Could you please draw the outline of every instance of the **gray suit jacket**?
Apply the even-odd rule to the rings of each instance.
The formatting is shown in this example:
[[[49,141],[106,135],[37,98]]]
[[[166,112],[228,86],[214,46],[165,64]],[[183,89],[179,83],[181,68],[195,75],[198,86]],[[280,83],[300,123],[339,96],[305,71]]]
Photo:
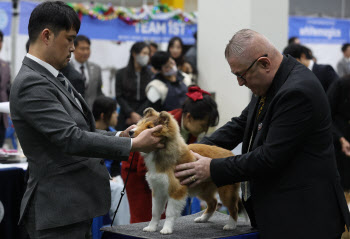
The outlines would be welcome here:
[[[349,75],[350,73],[350,63],[346,61],[346,60],[344,57],[338,62],[337,67],[337,72],[339,76],[340,77],[344,77],[342,76]]]
[[[6,62],[0,59],[0,102],[7,102],[8,100],[9,95],[9,91],[11,83],[10,71],[9,64]],[[2,118],[4,127],[8,127],[8,115],[4,113],[0,113],[0,117]]]
[[[89,75],[89,80],[87,88],[85,90],[85,97],[84,97],[90,108],[91,110],[94,101],[98,96],[103,95],[102,90],[102,78],[101,67],[96,64],[91,62],[87,62],[88,73]]]
[[[71,224],[89,219],[107,213],[110,206],[110,189],[108,172],[102,160],[93,158],[106,158],[122,160],[127,160],[131,146],[131,139],[115,137],[115,132],[96,131],[92,114],[83,98],[73,89],[75,96],[80,100],[83,110],[79,107],[77,103],[59,81],[45,68],[31,59],[25,57],[21,68],[11,88],[10,103],[11,116],[20,142],[29,164],[29,178],[26,191],[22,200],[20,215],[22,221],[28,202],[32,197],[35,208],[36,229],[39,230]]]

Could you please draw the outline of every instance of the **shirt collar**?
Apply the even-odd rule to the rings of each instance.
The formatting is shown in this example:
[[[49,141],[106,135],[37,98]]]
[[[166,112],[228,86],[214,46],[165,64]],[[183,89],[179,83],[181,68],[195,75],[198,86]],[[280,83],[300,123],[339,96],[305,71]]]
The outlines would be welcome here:
[[[59,73],[59,71],[53,67],[53,66],[46,62],[28,53],[27,52],[26,57],[27,57],[36,62],[48,70],[53,76],[57,77]]]
[[[314,65],[314,61],[312,60],[311,59],[308,67],[312,72],[312,69]]]
[[[86,62],[82,63],[78,62],[75,58],[75,56],[71,58],[71,61],[76,69],[81,69],[79,68],[83,65],[86,70],[87,68],[87,63]]]

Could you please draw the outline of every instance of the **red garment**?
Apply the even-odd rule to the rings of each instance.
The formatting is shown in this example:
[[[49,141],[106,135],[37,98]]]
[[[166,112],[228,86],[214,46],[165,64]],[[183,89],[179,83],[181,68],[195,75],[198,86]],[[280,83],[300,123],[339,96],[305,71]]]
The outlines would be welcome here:
[[[133,161],[131,169],[126,187],[127,196],[129,204],[130,212],[130,223],[147,222],[151,220],[152,216],[152,194],[145,177],[147,170],[143,158],[139,152],[135,152]],[[121,175],[125,183],[129,169],[133,153],[130,153],[128,161],[123,161],[121,169]],[[182,109],[175,109],[175,110],[168,112],[173,115],[181,128]],[[189,139],[187,140],[187,144],[193,143],[198,139],[192,135],[189,135]],[[162,219],[165,219],[165,214],[163,212]]]

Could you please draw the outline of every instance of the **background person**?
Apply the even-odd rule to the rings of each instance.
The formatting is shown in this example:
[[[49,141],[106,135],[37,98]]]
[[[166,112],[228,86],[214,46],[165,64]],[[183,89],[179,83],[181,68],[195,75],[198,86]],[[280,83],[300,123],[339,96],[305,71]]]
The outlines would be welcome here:
[[[231,71],[237,78],[239,85],[248,87],[254,94],[251,101],[239,117],[235,117],[208,137],[203,139],[200,143],[215,145],[231,150],[243,140],[242,155],[214,160],[194,154],[198,161],[177,166],[177,177],[184,177],[183,184],[193,183],[191,187],[207,180],[212,180],[218,187],[232,183],[250,181],[242,184],[243,201],[253,226],[257,226],[262,239],[328,238],[340,238],[345,224],[349,226],[350,216],[341,187],[334,157],[331,133],[331,117],[326,95],[319,81],[311,71],[290,56],[284,56],[262,35],[252,30],[244,29],[237,32],[229,42],[225,50],[225,56]]]
[[[328,65],[318,64],[312,60],[312,54],[310,54],[311,50],[304,46],[299,44],[290,44],[284,49],[283,54],[287,55],[288,54],[295,58],[298,61],[304,65],[312,71],[316,76],[319,80],[323,87],[326,93],[331,84],[334,82],[339,80],[339,78],[337,74],[334,70],[332,66]]]
[[[341,50],[343,54],[343,58],[339,60],[339,61],[337,64],[337,72],[340,78],[341,77],[342,77],[350,74],[350,43],[346,43],[342,45]]]
[[[178,70],[175,62],[168,53],[163,51],[160,51],[155,53],[151,59],[151,64],[158,72],[153,78],[153,79],[146,87],[146,95],[148,99],[152,104],[152,106],[155,110],[160,111],[164,110],[166,111],[170,111],[181,107],[186,98],[187,88],[191,83],[190,76]]]
[[[4,60],[0,59],[0,102],[6,102],[9,100],[9,96],[11,85],[11,80],[9,63],[5,62]],[[8,126],[8,114],[4,113],[0,113],[0,148],[2,147],[5,139],[6,133],[6,129]],[[0,51],[1,51],[3,43],[4,37],[3,33],[0,29]]]
[[[91,42],[89,38],[83,35],[79,35],[75,38],[74,43],[75,48],[74,55],[74,59],[73,57],[71,63],[74,67],[74,69],[80,73],[84,82],[85,87],[84,98],[91,110],[92,105],[97,96],[103,95],[102,90],[102,74],[101,67],[95,63],[89,61],[91,53]]]
[[[174,37],[169,40],[167,51],[174,60],[175,60],[177,68],[183,72],[187,74],[191,74],[193,73],[193,69],[191,65],[191,64],[186,61],[184,56],[185,54],[184,49],[184,45],[180,37]]]
[[[149,61],[150,50],[147,44],[143,42],[137,42],[130,48],[130,57],[127,66],[119,70],[116,74],[116,82],[115,86],[116,98],[120,107],[120,113],[118,121],[117,129],[121,130],[128,126],[135,124],[139,121],[143,112],[150,104],[146,96],[145,91],[146,86],[151,80],[151,73],[147,66]]]

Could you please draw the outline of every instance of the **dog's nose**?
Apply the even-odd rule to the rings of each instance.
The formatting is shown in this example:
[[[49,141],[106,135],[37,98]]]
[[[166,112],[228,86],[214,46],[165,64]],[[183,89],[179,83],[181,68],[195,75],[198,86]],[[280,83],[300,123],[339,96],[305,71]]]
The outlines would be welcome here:
[[[132,129],[129,131],[129,135],[132,139],[134,136],[134,135],[136,128]]]

